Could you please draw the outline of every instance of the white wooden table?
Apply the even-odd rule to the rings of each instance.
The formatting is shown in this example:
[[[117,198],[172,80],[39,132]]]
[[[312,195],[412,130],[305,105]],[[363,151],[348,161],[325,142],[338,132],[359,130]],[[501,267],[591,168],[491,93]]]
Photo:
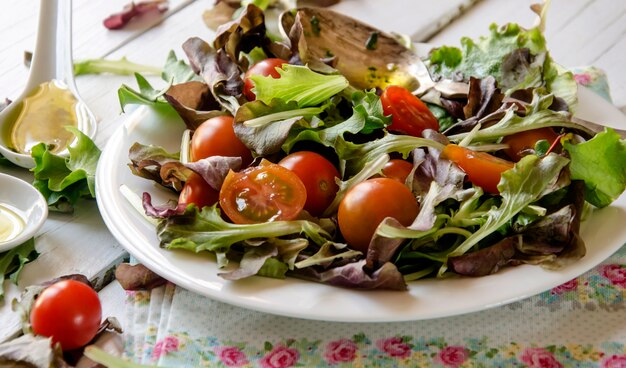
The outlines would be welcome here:
[[[26,266],[18,286],[5,282],[6,300],[10,301],[26,286],[69,273],[83,273],[95,282],[100,291],[105,316],[115,316],[123,322],[124,312],[124,293],[116,281],[111,282],[113,267],[128,255],[105,227],[94,200],[80,203],[73,215],[51,214],[43,228],[36,237],[36,246],[41,255],[36,261]],[[102,26],[102,20],[108,15],[121,9],[127,0],[98,1],[74,0],[74,60],[102,57],[117,59],[124,56],[135,62],[161,66],[171,48],[182,58],[180,46],[188,37],[195,36],[210,40],[211,33],[204,25],[201,18],[202,12],[212,5],[212,1],[170,0],[170,10],[160,16],[142,18],[123,30],[109,31]],[[553,57],[564,66],[596,65],[606,71],[615,104],[623,109],[626,104],[626,74],[623,69],[626,56],[626,2],[619,0],[553,0],[547,23],[546,35]],[[426,41],[438,44],[457,44],[461,36],[475,37],[486,32],[490,23],[518,22],[529,27],[536,17],[528,8],[533,1],[482,0],[465,9],[458,4],[475,3],[469,0],[441,0],[434,5],[412,0],[387,0],[384,7],[377,0],[343,0],[338,8],[353,16],[364,19],[385,30],[408,34],[416,41]],[[36,0],[13,2],[0,13],[0,99],[18,97],[29,72],[23,64],[23,54],[34,47],[38,4]],[[100,121],[96,143],[103,148],[108,138],[118,126],[115,121],[120,111],[116,91],[122,83],[134,85],[133,77],[107,75],[77,77],[78,90]],[[10,309],[10,303],[0,304],[0,343],[20,332],[18,318]],[[29,171],[0,167],[1,171],[32,181],[32,175]],[[404,15],[398,19],[398,8]]]

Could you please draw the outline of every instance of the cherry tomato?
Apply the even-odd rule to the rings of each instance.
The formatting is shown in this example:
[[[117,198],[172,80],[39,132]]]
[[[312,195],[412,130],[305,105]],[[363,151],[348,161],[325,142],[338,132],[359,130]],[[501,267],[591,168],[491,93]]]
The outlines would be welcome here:
[[[35,334],[52,338],[53,344],[60,343],[63,350],[72,350],[83,346],[93,339],[100,327],[102,310],[98,295],[89,285],[73,280],[62,280],[45,289],[36,299],[30,315],[30,321]]]
[[[249,101],[254,101],[256,98],[256,96],[252,89],[254,86],[254,82],[248,77],[255,75],[270,76],[275,79],[280,78],[280,75],[276,69],[277,68],[281,68],[283,64],[289,63],[285,60],[277,58],[270,58],[261,61],[255,64],[245,73],[244,78],[244,85],[243,92],[246,97]]]
[[[438,121],[425,104],[408,90],[400,86],[391,85],[386,88],[381,96],[381,101],[385,115],[392,115],[392,123],[387,129],[391,131],[397,131],[412,136],[421,137],[424,129],[440,130]]]
[[[405,183],[413,168],[413,164],[407,161],[399,159],[392,159],[382,168],[382,173],[385,177],[393,179],[398,181],[403,184]]]
[[[506,136],[503,138],[502,143],[509,145],[509,148],[504,150],[505,154],[514,161],[519,161],[524,155],[525,151],[535,148],[536,143],[541,140],[546,140],[550,145],[559,137],[551,128],[545,127],[547,128],[542,128],[525,131]]]
[[[276,164],[269,164],[248,168],[240,172],[230,171],[223,184],[219,194],[220,206],[229,218],[235,223],[241,224],[258,223],[273,221],[295,219],[304,207],[307,196],[306,188],[296,174],[288,169]]]
[[[441,157],[450,160],[456,164],[467,174],[469,181],[483,189],[484,191],[495,194],[499,193],[497,186],[501,178],[502,173],[514,167],[513,163],[496,157],[488,153],[482,152],[478,152],[453,144],[449,144],[442,150]]]
[[[300,179],[303,183],[306,189],[307,197],[304,209],[314,216],[320,216],[328,207],[334,199],[339,188],[335,181],[340,175],[337,169],[332,163],[322,156],[314,152],[306,151],[300,151],[289,155],[279,162],[280,165],[294,172]]]
[[[338,221],[340,230],[347,243],[355,249],[366,253],[371,239],[380,223],[387,217],[393,217],[405,226],[410,225],[418,214],[419,206],[415,197],[405,185],[393,179],[387,178],[373,178],[360,183],[353,187],[346,195],[341,202],[338,211]]]
[[[250,151],[237,137],[234,132],[233,125],[233,118],[230,116],[219,116],[207,120],[203,123],[194,131],[191,141],[191,160],[196,161],[207,157],[214,156],[242,157],[242,167],[249,165],[252,160],[252,155]]]
[[[216,203],[219,198],[219,193],[208,184],[200,175],[193,173],[187,180],[179,196],[179,204],[185,204],[187,205],[193,203],[199,208],[206,206],[210,206]]]

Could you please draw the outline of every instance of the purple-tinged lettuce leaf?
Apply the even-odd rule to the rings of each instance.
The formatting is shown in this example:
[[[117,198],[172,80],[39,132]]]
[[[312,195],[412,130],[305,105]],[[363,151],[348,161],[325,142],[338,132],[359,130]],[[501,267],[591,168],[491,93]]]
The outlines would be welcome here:
[[[209,44],[197,37],[193,37],[186,40],[182,47],[189,60],[192,70],[201,76],[209,87],[215,99],[225,108],[233,114],[235,113],[240,104],[239,99],[241,95],[243,87],[243,82],[239,68],[235,61],[228,56],[224,50],[220,49],[216,51]]]
[[[211,187],[217,191],[221,189],[223,183],[229,171],[238,171],[241,167],[242,161],[241,157],[212,156],[200,160],[183,164],[186,168],[190,169],[201,176]]]
[[[142,196],[142,204],[145,214],[150,217],[158,219],[168,218],[169,217],[184,214],[187,204],[183,203],[168,202],[168,203],[159,206],[152,204],[152,199],[150,193],[144,192]]]
[[[406,290],[407,286],[402,275],[392,263],[386,263],[369,275],[364,269],[366,260],[359,261],[322,271],[317,271],[311,267],[297,270],[291,273],[296,276],[315,281],[336,286],[354,289],[385,289],[402,291]]]
[[[165,183],[161,176],[161,169],[163,165],[172,162],[178,162],[179,158],[179,153],[172,154],[166,151],[161,147],[149,145],[145,145],[138,143],[134,143],[129,150],[129,158],[131,162],[128,166],[134,175],[153,181],[166,187],[172,188],[178,191],[182,190],[182,184],[180,181],[176,182]]]
[[[220,105],[215,99],[211,93],[209,88],[205,83],[196,81],[186,82],[172,85],[167,91],[164,96],[166,100],[179,114],[185,123],[188,129],[194,130],[205,121],[213,117],[225,115],[227,114],[220,110]]]
[[[163,278],[143,265],[139,264],[132,265],[128,263],[120,263],[115,270],[115,277],[124,290],[149,290],[164,284],[168,281]]]
[[[517,243],[521,242],[521,236],[515,236],[506,238],[499,242],[493,245],[480,250],[455,257],[448,258],[448,265],[453,272],[467,276],[485,276],[496,272],[501,268],[509,264],[516,254]]]
[[[213,45],[217,49],[223,48],[231,60],[239,60],[240,52],[248,53],[255,47],[259,46],[263,47],[270,43],[270,41],[266,34],[265,20],[263,10],[253,4],[249,4],[241,13],[238,18],[228,23],[221,25],[217,30]]]

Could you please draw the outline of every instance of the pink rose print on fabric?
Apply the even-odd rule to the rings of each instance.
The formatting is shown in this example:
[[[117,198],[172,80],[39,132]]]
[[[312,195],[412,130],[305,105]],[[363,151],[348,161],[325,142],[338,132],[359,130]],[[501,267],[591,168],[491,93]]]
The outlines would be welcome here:
[[[555,358],[553,354],[545,349],[541,348],[526,348],[520,357],[520,359],[523,363],[527,364],[529,368],[563,368],[563,365]]]
[[[609,357],[602,361],[601,366],[603,368],[626,368],[626,355],[613,355]]]
[[[294,366],[300,358],[300,354],[297,350],[283,346],[278,346],[273,349],[260,360],[260,366],[263,368],[285,368]]]
[[[380,350],[392,357],[401,358],[408,358],[411,354],[411,347],[404,343],[401,337],[390,337],[392,338],[382,339],[377,341],[376,344],[379,350]]]
[[[602,269],[601,273],[603,277],[607,278],[613,285],[618,286],[622,288],[626,288],[626,268],[618,264],[612,264],[608,265],[605,265]]]
[[[573,291],[577,289],[578,285],[578,281],[577,279],[573,279],[552,289],[551,292],[553,294],[557,294],[559,295],[569,291]]]
[[[462,346],[447,346],[438,353],[436,360],[440,363],[447,367],[458,367],[468,359],[469,354],[466,348]]]
[[[248,359],[247,359],[245,354],[238,348],[233,346],[224,346],[215,348],[215,352],[217,356],[224,365],[228,367],[240,367],[249,363]]]
[[[590,83],[592,78],[591,77],[589,74],[580,73],[582,74],[574,74],[574,78],[576,82],[582,85],[586,85]]]
[[[152,352],[152,358],[156,360],[162,356],[179,350],[179,343],[178,339],[174,336],[168,336],[161,340],[156,343]]]
[[[329,364],[336,364],[353,361],[355,359],[357,350],[358,349],[356,345],[352,340],[346,339],[339,339],[341,340],[332,341],[327,345],[324,353],[324,357]]]

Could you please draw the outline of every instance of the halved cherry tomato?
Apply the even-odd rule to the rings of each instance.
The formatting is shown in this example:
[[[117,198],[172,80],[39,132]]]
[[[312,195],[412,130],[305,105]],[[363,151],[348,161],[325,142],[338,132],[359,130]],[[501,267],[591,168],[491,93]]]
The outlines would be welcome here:
[[[244,85],[243,92],[246,97],[249,101],[254,101],[256,98],[256,96],[252,89],[254,86],[254,82],[248,77],[255,75],[270,76],[275,79],[280,78],[280,75],[276,69],[277,68],[281,68],[283,64],[289,63],[285,60],[277,58],[270,58],[261,61],[255,64],[245,73],[244,78]]]
[[[219,199],[219,195],[218,191],[212,188],[200,175],[193,173],[187,180],[179,196],[179,204],[183,204],[187,205],[193,203],[199,208],[206,206],[210,206],[216,203]]]
[[[385,115],[392,115],[392,123],[387,129],[391,131],[396,131],[407,134],[412,136],[421,137],[424,129],[440,130],[438,121],[425,104],[408,90],[400,86],[391,85],[386,88],[381,96],[381,101]]]
[[[300,179],[303,183],[306,189],[307,197],[304,209],[314,216],[320,216],[333,201],[339,188],[335,181],[340,175],[337,169],[332,163],[322,156],[314,152],[308,151],[299,151],[289,155],[279,162],[280,165],[294,172]]]
[[[339,205],[338,214],[338,221],[340,230],[347,243],[353,248],[366,253],[371,239],[378,225],[387,217],[393,217],[405,226],[410,225],[418,214],[419,206],[415,197],[407,187],[398,181],[387,178],[376,178],[367,180],[356,185],[348,192]]]
[[[398,181],[403,184],[405,183],[413,168],[413,164],[407,161],[399,159],[392,159],[382,168],[382,173],[385,177],[393,179]]]
[[[203,123],[194,131],[191,141],[191,158],[193,162],[208,157],[215,156],[242,157],[242,167],[249,165],[252,160],[252,155],[250,151],[237,137],[234,132],[233,123],[233,117],[229,116],[219,116],[207,120]]]
[[[470,182],[482,188],[484,191],[495,194],[499,193],[497,186],[501,178],[502,173],[514,167],[514,163],[496,157],[486,152],[478,152],[453,144],[449,144],[442,150],[441,157],[450,160],[460,167],[467,175]]]
[[[223,184],[219,194],[220,206],[229,218],[235,223],[244,224],[293,219],[298,216],[305,204],[307,196],[306,188],[296,174],[288,169],[276,164],[269,163],[265,165],[250,167],[240,172],[230,171]]]
[[[63,351],[72,350],[83,346],[93,339],[97,332],[101,323],[102,311],[101,304],[97,293],[89,286],[81,282],[73,280],[62,280],[46,288],[36,299],[30,315],[30,320],[34,334],[51,337],[53,344],[60,343]]]
[[[550,145],[559,137],[552,128],[546,127],[547,128],[542,128],[525,131],[506,136],[503,138],[502,143],[509,145],[509,148],[504,150],[505,154],[514,161],[518,161],[525,155],[524,152],[535,148],[536,143],[541,140],[546,140]]]

